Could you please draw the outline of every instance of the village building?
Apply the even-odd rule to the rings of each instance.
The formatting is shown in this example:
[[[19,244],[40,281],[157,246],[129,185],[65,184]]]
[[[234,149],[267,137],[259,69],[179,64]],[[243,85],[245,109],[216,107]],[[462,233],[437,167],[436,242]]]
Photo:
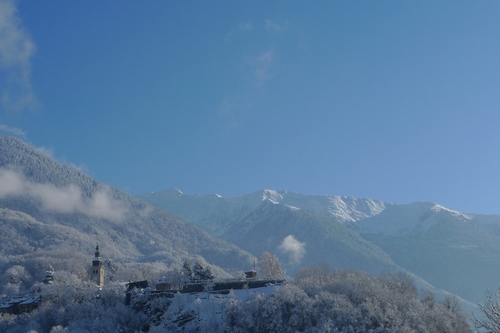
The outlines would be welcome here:
[[[158,291],[167,291],[172,289],[172,284],[164,278],[160,278],[162,279],[159,279],[155,286],[155,289]]]
[[[92,266],[90,267],[89,272],[90,280],[96,284],[97,286],[102,287],[104,284],[104,270],[103,261],[101,257],[100,258],[99,244],[96,244],[95,256],[92,262]]]
[[[14,314],[16,315],[24,313],[29,312],[37,308],[41,303],[42,299],[41,295],[37,294],[30,294],[28,295],[19,295],[7,297],[0,299],[0,313],[10,314]]]
[[[287,284],[286,279],[257,279],[257,272],[254,270],[245,272],[245,278],[225,279],[218,280],[214,279],[198,280],[194,280],[186,281],[180,285],[169,282],[166,278],[159,279],[153,288],[148,287],[147,281],[130,282],[126,284],[127,288],[125,302],[126,305],[130,305],[134,294],[146,294],[150,297],[163,297],[172,298],[176,293],[185,294],[194,294],[203,292],[207,292],[211,294],[229,294],[231,290],[246,290],[262,288],[269,286],[277,286]]]

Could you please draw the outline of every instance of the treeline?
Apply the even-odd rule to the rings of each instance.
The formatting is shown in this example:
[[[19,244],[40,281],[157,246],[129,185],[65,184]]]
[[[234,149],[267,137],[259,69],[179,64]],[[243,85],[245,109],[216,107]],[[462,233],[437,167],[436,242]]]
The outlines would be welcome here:
[[[467,333],[472,332],[467,316],[460,307],[457,298],[451,296],[438,301],[430,291],[420,295],[411,279],[407,275],[387,273],[375,277],[358,271],[334,270],[322,265],[303,268],[290,284],[277,288],[273,294],[259,294],[246,298],[239,296],[246,291],[234,291],[223,297],[210,296],[206,293],[196,295],[178,294],[171,298],[163,297],[150,297],[146,294],[138,293],[129,307],[124,305],[123,287],[117,284],[108,284],[100,291],[75,277],[72,281],[58,282],[56,278],[53,284],[41,286],[45,301],[36,311],[20,316],[0,315],[0,331],[8,333],[28,332],[33,333],[77,332],[203,332],[338,332],[343,333],[370,332],[374,333],[391,332],[407,333],[414,332]]]
[[[192,332],[196,331],[233,333],[240,332],[338,332],[342,333],[369,332],[375,333],[390,332],[408,333],[413,332],[467,333],[472,332],[467,316],[460,307],[457,297],[451,296],[437,301],[431,292],[427,292],[420,296],[412,280],[407,275],[386,273],[376,277],[357,271],[333,270],[323,265],[319,265],[302,269],[291,284],[278,288],[272,295],[260,294],[245,301],[232,294],[219,303],[200,300],[201,296],[191,296],[191,299],[178,295],[171,299],[153,299],[145,302],[141,298],[136,305],[138,310],[147,319],[147,332]]]
[[[96,289],[95,285],[81,281],[73,276],[66,276],[75,278],[64,283],[56,283],[45,285],[40,285],[43,301],[39,308],[29,313],[25,313],[20,315],[0,314],[0,332],[11,333],[47,333],[64,332],[79,333],[102,332],[139,332],[142,325],[141,316],[132,309],[124,304],[124,297],[123,286],[113,283],[100,290]]]

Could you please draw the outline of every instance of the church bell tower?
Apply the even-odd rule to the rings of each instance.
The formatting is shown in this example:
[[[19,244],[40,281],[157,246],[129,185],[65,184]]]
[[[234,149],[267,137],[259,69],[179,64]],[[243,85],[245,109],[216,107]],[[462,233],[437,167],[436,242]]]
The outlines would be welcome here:
[[[102,287],[104,284],[104,271],[103,262],[100,256],[99,246],[97,243],[95,253],[95,257],[92,262],[92,266],[89,271],[90,278],[92,282],[94,282],[97,286]]]

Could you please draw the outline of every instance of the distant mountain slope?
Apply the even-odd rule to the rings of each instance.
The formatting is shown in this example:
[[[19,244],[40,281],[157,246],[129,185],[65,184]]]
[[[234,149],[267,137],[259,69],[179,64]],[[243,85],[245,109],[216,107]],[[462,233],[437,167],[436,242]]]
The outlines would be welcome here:
[[[477,303],[483,300],[486,289],[496,290],[500,280],[500,237],[481,224],[476,222],[473,215],[463,214],[432,203],[414,203],[407,205],[398,205],[387,209],[379,215],[355,223],[355,228],[368,240],[376,244],[387,252],[396,263],[420,276],[438,288],[442,288]],[[489,225],[498,220],[491,218]]]
[[[75,168],[61,164],[20,140],[0,135],[0,227],[3,232],[1,238],[0,256],[4,258],[8,256],[64,244],[70,245],[73,249],[87,255],[92,253],[96,240],[100,241],[103,254],[116,260],[129,261],[161,260],[167,263],[178,263],[186,258],[200,255],[210,263],[231,270],[251,268],[252,256],[233,245],[216,238],[199,228],[169,213],[149,205],[143,201],[94,180]]]
[[[343,223],[350,221],[355,221],[370,216],[375,216],[391,205],[382,201],[335,196],[309,196],[286,191],[265,190],[234,198],[225,198],[215,195],[186,195],[176,189],[172,189],[156,193],[151,193],[141,196],[144,200],[170,211],[206,229],[215,235],[244,249],[258,256],[265,251],[277,254],[289,274],[293,275],[299,267],[317,263],[327,263],[333,267],[358,269],[374,273],[386,270],[401,270],[384,251],[368,242],[357,233]],[[304,253],[300,260],[295,259],[292,251],[280,250],[280,246],[286,237],[292,235],[300,243],[304,243]]]
[[[253,194],[237,198],[226,199],[216,195],[186,195],[177,189],[171,189],[163,191],[145,194],[139,197],[149,203],[179,216],[184,219],[201,227],[215,235],[219,235],[228,223],[231,223],[234,219],[248,214],[262,202],[262,198]]]
[[[357,269],[373,273],[379,273],[383,271],[396,271],[401,270],[383,250],[362,238],[358,233],[338,221],[331,214],[320,213],[300,209],[268,200],[264,200],[254,211],[234,223],[222,234],[221,238],[257,255],[265,251],[276,253],[290,274],[294,274],[300,266],[325,263],[331,267],[353,269]]]
[[[187,195],[176,189],[165,190],[165,191],[148,193],[138,197],[158,207],[178,215],[186,220],[196,224],[215,235],[222,235],[226,227],[254,210],[265,200],[316,212],[331,214],[338,222],[353,222],[368,217],[376,215],[392,204],[377,200],[340,196],[316,195],[304,195],[287,191],[264,190],[233,198],[226,198],[216,195]]]
[[[384,270],[406,270],[437,287],[458,295],[476,304],[484,299],[486,289],[496,290],[500,280],[500,216],[464,214],[433,203],[418,202],[404,205],[388,203],[376,200],[334,196],[303,195],[284,191],[265,190],[235,198],[222,198],[218,196],[198,196],[184,195],[179,190],[145,194],[144,199],[199,225],[212,233],[257,255],[264,249],[277,254],[291,274],[299,266],[323,261],[335,267],[350,267],[372,272]],[[288,235],[293,235],[297,246],[304,242],[305,251],[299,265],[288,260],[290,252],[285,252],[279,247]]]
[[[498,236],[500,236],[500,215],[495,215],[475,214],[467,214],[468,217],[473,221],[479,224],[488,230],[492,233]]]

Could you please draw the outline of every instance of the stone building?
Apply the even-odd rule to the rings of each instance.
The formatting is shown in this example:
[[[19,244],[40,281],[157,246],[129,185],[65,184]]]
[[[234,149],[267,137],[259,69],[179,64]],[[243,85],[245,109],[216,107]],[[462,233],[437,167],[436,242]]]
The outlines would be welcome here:
[[[97,286],[102,287],[104,284],[104,270],[103,261],[100,256],[99,245],[97,244],[96,246],[95,255],[94,259],[93,259],[91,268],[89,270],[89,274],[91,281],[95,283]]]

